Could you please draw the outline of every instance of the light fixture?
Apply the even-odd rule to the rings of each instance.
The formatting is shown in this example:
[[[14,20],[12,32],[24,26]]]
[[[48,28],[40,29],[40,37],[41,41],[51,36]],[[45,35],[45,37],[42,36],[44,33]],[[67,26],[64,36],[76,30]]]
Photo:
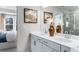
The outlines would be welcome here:
[[[47,6],[41,6],[44,8],[49,7]]]

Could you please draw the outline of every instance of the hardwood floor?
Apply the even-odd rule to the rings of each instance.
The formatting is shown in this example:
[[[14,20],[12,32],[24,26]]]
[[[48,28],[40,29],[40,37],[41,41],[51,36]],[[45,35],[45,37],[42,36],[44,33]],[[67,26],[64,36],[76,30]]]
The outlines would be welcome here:
[[[0,49],[0,52],[17,52],[17,48],[9,48],[7,49]]]

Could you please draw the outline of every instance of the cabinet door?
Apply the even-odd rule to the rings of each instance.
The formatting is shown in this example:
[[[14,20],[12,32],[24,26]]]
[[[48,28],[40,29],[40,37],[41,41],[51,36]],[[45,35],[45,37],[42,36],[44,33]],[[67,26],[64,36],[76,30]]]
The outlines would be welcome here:
[[[31,44],[31,48],[32,52],[41,52],[42,50],[42,45],[38,40],[32,39]]]
[[[45,52],[55,52],[55,50],[50,48],[50,47],[47,46],[43,44],[42,51]]]
[[[56,43],[43,38],[42,38],[32,35],[31,40],[31,50],[34,52],[55,52],[55,51],[59,52],[60,50],[60,45]]]
[[[66,46],[61,45],[61,52],[69,52],[70,50],[70,48]]]
[[[54,50],[58,52],[60,52],[60,44],[57,43],[46,39],[41,39],[43,40],[43,44]]]
[[[35,39],[31,39],[31,51],[36,51],[36,40]]]
[[[33,36],[35,35],[31,35],[31,51],[36,51],[36,37]]]
[[[32,36],[31,39],[31,51],[34,52],[41,52],[42,50],[42,45],[39,41],[38,39],[40,39],[38,37],[34,36]]]
[[[35,47],[36,51],[37,52],[42,52],[43,43],[42,45],[37,39],[36,44],[36,49]]]

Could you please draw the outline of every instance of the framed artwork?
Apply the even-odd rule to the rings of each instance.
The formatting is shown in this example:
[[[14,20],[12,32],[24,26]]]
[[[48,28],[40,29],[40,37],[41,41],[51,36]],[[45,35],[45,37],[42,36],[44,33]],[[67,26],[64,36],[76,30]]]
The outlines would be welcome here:
[[[30,9],[26,8],[24,8],[24,23],[37,23],[37,10]]]
[[[44,23],[48,23],[46,22],[51,18],[52,20],[53,16],[53,13],[49,12],[44,12]]]

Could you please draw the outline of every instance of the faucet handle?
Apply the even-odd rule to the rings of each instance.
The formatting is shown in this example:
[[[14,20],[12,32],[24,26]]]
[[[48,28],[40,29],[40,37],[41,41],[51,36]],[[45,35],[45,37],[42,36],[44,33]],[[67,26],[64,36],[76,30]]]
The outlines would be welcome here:
[[[65,31],[65,34],[68,34],[68,31]]]

